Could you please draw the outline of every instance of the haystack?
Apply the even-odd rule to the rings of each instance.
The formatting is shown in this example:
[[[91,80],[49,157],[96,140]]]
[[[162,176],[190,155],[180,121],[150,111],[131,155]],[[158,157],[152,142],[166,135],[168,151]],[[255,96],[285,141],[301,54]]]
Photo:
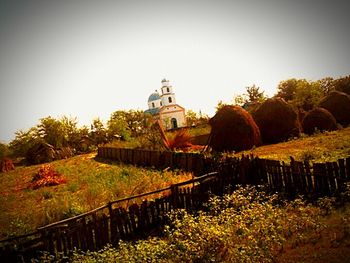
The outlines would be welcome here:
[[[28,163],[33,164],[38,164],[48,162],[50,162],[54,160],[56,156],[55,150],[53,146],[47,143],[42,141],[39,141],[33,145],[28,151],[26,155],[26,159]]]
[[[49,186],[53,186],[65,183],[67,182],[65,177],[55,171],[53,167],[50,165],[42,165],[39,170],[34,176],[28,188],[33,189],[37,189],[41,187]]]
[[[332,131],[337,129],[337,125],[336,120],[332,114],[327,110],[319,107],[312,110],[307,113],[302,121],[302,126],[304,133],[309,135],[313,134],[316,130],[323,131]]]
[[[247,111],[240,107],[236,106],[226,105],[218,111],[214,117],[209,120],[209,124],[211,125],[211,132],[209,141],[209,145],[213,150],[218,151],[238,151],[250,149],[254,146],[257,146],[261,144],[261,141],[259,129],[252,117]]]
[[[334,117],[338,123],[344,126],[346,126],[350,124],[350,96],[345,93],[337,91],[332,91],[329,95],[322,99],[320,103],[319,102],[319,107],[321,107],[329,111]]]
[[[0,172],[7,172],[15,169],[15,167],[11,159],[10,159],[6,157],[2,159],[1,158],[0,165]]]
[[[300,131],[297,113],[293,109],[292,107],[281,98],[272,98],[267,100],[254,112],[253,117],[260,130],[263,143],[276,143],[284,141],[291,137],[299,136]]]

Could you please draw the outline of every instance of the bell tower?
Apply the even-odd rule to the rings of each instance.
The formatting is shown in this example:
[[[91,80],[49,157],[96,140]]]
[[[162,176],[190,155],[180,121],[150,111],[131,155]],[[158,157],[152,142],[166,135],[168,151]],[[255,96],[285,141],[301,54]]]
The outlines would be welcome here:
[[[176,104],[175,95],[173,92],[172,86],[169,84],[169,80],[163,79],[161,83],[162,83],[161,92],[162,92],[161,97],[163,107],[164,106],[172,105]]]

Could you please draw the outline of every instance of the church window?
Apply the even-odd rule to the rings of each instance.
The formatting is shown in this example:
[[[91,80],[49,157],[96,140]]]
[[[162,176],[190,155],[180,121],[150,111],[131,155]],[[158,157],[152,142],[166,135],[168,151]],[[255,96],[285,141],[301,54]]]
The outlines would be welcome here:
[[[170,91],[168,87],[167,90],[168,94]]]
[[[152,107],[155,108],[155,105],[153,101],[152,103]]]
[[[169,103],[172,103],[172,98],[170,96],[168,99]]]
[[[162,102],[160,102],[160,106],[162,106]]]

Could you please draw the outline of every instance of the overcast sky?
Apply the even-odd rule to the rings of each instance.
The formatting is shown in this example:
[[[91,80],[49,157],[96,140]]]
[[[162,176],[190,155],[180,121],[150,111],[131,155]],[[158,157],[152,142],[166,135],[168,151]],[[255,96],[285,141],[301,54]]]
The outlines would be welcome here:
[[[97,116],[106,121],[114,110],[147,109],[147,98],[156,89],[160,90],[161,80],[167,77],[173,86],[178,104],[188,109],[213,115],[218,101],[230,102],[233,96],[244,92],[246,86],[256,84],[270,96],[275,94],[278,83],[289,78],[303,78],[315,80],[328,76],[336,78],[350,74],[350,39],[349,34],[350,20],[347,1],[276,0],[236,1],[211,0],[137,1],[130,0],[120,1],[87,0],[53,1],[6,1],[0,0],[0,141],[8,142],[14,138],[15,131],[27,129],[38,124],[40,118],[51,116],[57,118],[65,115],[79,118],[79,125],[88,124]]]

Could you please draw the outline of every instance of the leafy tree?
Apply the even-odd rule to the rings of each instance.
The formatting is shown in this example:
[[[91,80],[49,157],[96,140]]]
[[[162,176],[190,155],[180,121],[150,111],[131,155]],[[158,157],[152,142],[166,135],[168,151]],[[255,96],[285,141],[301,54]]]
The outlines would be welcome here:
[[[323,90],[319,82],[309,82],[305,80],[300,80],[297,85],[294,98],[291,102],[295,107],[304,109],[304,110],[308,111],[314,108],[318,103],[323,96]]]
[[[216,112],[217,112],[222,108],[227,105],[230,105],[226,103],[225,103],[221,100],[220,100],[217,105],[216,108]]]
[[[0,142],[0,160],[10,155],[10,150],[8,145]]]
[[[264,94],[264,91],[260,91],[260,87],[259,87],[254,84],[253,86],[247,87],[246,86],[247,98],[245,101],[245,103],[255,103],[264,101],[266,98]]]
[[[106,127],[105,129],[103,122],[99,119],[101,118],[97,118],[92,121],[90,135],[89,135],[96,145],[98,145],[102,143],[106,143],[108,141],[107,132]]]
[[[346,93],[350,95],[350,75],[344,77],[342,77],[334,81],[334,88],[339,91]]]
[[[43,138],[47,143],[55,147],[55,148],[65,146],[67,141],[65,140],[67,140],[63,125],[60,121],[55,119],[50,116],[48,116],[48,117],[40,119],[40,123],[37,127],[39,135],[39,137]]]
[[[123,111],[119,110],[112,113],[110,118],[107,123],[108,135],[110,140],[111,140],[117,136],[119,136],[124,140],[129,140],[131,136],[131,131],[129,127],[128,128],[128,123],[126,117],[125,111]]]
[[[331,91],[335,89],[334,83],[334,79],[330,77],[325,77],[327,78],[323,78],[317,81],[321,88],[323,92],[323,95],[326,95],[330,93]]]
[[[26,131],[19,131],[15,133],[15,139],[11,141],[9,145],[10,149],[15,156],[24,156],[26,155],[28,150],[40,139],[38,134],[38,130],[37,127],[33,127]]]
[[[242,94],[240,95],[234,96],[233,101],[233,105],[239,106],[243,106],[247,100],[246,94]]]
[[[197,113],[190,109],[186,111],[186,117],[187,125],[189,126],[193,126],[197,125],[197,124],[199,117],[198,115],[197,117]]]
[[[298,81],[300,81],[294,78],[293,79],[289,79],[284,81],[281,81],[278,85],[277,89],[278,91],[276,95],[278,97],[282,98],[287,101],[290,101],[294,99],[297,87]]]

